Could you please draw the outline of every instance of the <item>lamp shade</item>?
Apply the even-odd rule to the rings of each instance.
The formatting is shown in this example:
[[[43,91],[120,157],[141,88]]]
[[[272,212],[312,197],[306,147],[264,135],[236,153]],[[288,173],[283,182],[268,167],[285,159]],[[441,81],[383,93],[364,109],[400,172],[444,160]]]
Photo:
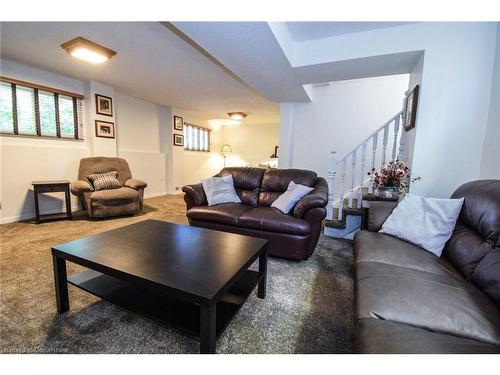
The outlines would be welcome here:
[[[221,149],[220,152],[220,153],[225,154],[232,153],[232,150],[229,144],[224,144]]]

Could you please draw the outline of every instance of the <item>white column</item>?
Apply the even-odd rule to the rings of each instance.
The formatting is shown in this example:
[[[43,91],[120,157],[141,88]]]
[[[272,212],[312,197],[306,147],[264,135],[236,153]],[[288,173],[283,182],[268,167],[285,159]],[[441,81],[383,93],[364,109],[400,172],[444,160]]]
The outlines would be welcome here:
[[[339,221],[342,220],[342,213],[344,196],[345,186],[346,166],[346,162],[347,158],[342,159],[342,170],[341,181],[339,199],[339,205],[338,216],[337,218]]]
[[[395,118],[394,125],[394,135],[392,151],[392,160],[395,160],[396,158],[397,146],[397,141],[400,124],[400,121],[401,115],[399,115]]]
[[[328,173],[329,187],[329,195],[328,202],[331,211],[331,215],[329,215],[329,219],[333,219],[333,204],[335,200],[334,199],[334,191],[336,172],[337,154],[334,150],[330,154],[330,169]]]
[[[375,162],[377,149],[378,137],[378,133],[377,133],[373,135],[372,140],[372,157],[371,166],[371,170],[372,172],[375,167]],[[369,189],[369,193],[372,194],[373,192],[373,186],[374,185],[370,184]]]

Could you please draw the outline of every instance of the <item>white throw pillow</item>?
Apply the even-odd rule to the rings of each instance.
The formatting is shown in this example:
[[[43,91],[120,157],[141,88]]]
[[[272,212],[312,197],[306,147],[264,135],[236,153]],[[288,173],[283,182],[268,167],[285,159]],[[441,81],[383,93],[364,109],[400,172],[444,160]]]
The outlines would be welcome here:
[[[419,196],[407,194],[392,212],[383,225],[379,232],[388,234],[412,243],[440,257],[446,242],[450,238],[461,210],[464,199],[449,199],[427,198]]]
[[[202,185],[206,195],[209,206],[225,203],[242,203],[236,192],[234,186],[233,178],[232,175],[228,175],[224,177],[214,177],[202,180]]]
[[[298,184],[296,184],[292,181],[290,181],[287,190],[276,199],[270,206],[276,208],[286,214],[290,212],[298,201],[304,196],[311,192],[313,188]]]

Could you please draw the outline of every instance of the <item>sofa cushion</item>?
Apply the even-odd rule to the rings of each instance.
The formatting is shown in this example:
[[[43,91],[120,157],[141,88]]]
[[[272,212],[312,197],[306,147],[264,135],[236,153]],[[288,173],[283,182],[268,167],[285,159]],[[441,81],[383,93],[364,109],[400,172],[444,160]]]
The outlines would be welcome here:
[[[359,231],[354,238],[354,250],[356,263],[365,262],[375,262],[410,268],[442,275],[450,275],[458,279],[463,279],[460,273],[444,258],[440,258],[410,243],[403,241],[391,236],[379,233],[367,231]]]
[[[243,213],[239,218],[239,225],[244,227],[261,230],[284,233],[302,235],[308,235],[310,232],[310,226],[308,222],[290,215],[287,215],[272,207],[260,207],[254,208]]]
[[[356,311],[358,319],[371,318],[386,320],[422,328],[432,331],[468,338],[500,346],[500,310],[487,295],[478,289],[470,282],[458,279],[452,275],[443,275],[410,268],[375,262],[359,262],[356,269]]]
[[[208,204],[210,206],[226,203],[241,203],[241,200],[235,191],[233,177],[230,175],[222,177],[214,177],[206,179],[201,180]]]
[[[441,333],[432,332],[428,330],[420,328],[385,320],[375,319],[360,319],[355,326],[355,341],[354,343],[355,351],[359,353],[374,354],[380,353],[389,354],[445,354],[500,353],[500,346],[489,344],[474,340]]]
[[[462,273],[465,277],[470,278],[476,267],[488,252],[492,251],[495,247],[499,247],[500,219],[500,180],[482,180],[467,183],[461,186],[453,193],[452,198],[464,198],[464,203],[455,229],[444,250],[444,254]]]
[[[497,247],[486,255],[479,263],[473,272],[471,280],[489,296],[494,301],[500,306],[500,248]]]
[[[444,251],[445,257],[459,269],[463,275],[474,283],[487,294],[500,306],[500,263],[499,259],[500,237],[500,180],[481,180],[470,182],[462,185],[453,193],[452,198],[464,198],[464,202],[457,225]]]
[[[249,205],[254,207],[258,207],[258,198],[263,174],[265,169],[257,168],[228,167],[223,169],[218,173],[217,177],[223,177],[228,175],[232,175],[236,191],[243,204]]]
[[[279,196],[281,194],[286,191],[291,181],[297,184],[304,185],[308,187],[314,187],[317,180],[317,174],[311,171],[295,169],[286,169],[282,170],[278,169],[269,169],[271,170],[266,170],[263,176],[261,190],[259,197],[259,206],[270,206]]]
[[[298,184],[296,184],[291,180],[290,183],[286,191],[277,198],[270,206],[276,208],[285,214],[288,214],[294,207],[297,202],[303,197],[311,192],[313,188]]]
[[[457,221],[463,202],[463,198],[457,199],[451,199],[431,198],[410,194],[406,194],[384,223],[379,232],[389,234],[417,245],[439,257],[440,257],[446,243],[450,238]]]
[[[112,189],[116,189],[122,187],[122,186],[117,178],[117,171],[111,171],[109,172],[91,174],[87,177],[89,181],[91,181],[95,191]]]
[[[126,203],[134,202],[138,201],[139,197],[138,191],[131,188],[125,187],[121,187],[121,188],[109,190],[102,190],[91,193],[90,198],[91,202],[103,205],[118,205]]]
[[[252,207],[247,205],[235,203],[227,203],[214,206],[197,206],[190,209],[187,213],[188,218],[194,220],[214,222],[224,224],[237,225],[239,221],[239,216],[244,213],[252,209]]]

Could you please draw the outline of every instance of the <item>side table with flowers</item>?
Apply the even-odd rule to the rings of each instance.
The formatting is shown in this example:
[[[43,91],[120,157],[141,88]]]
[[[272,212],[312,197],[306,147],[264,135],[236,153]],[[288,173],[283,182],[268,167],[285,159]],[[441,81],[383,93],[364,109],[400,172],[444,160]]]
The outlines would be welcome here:
[[[410,178],[410,169],[405,163],[399,160],[394,160],[383,166],[379,170],[373,169],[367,174],[370,176],[373,189],[373,194],[366,195],[362,198],[367,201],[397,201],[405,195],[410,184],[421,179],[420,177]],[[368,207],[363,208],[361,229],[367,229],[367,225]]]

